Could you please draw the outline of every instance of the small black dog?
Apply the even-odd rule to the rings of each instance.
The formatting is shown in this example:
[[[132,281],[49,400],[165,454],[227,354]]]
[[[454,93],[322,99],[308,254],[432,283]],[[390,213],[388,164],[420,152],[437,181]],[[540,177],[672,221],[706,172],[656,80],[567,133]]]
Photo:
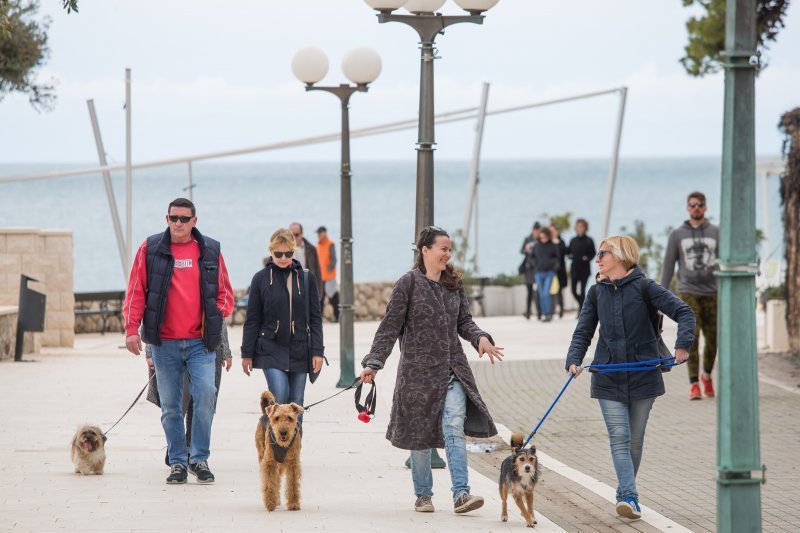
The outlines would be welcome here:
[[[504,523],[508,520],[507,501],[509,494],[514,498],[526,522],[527,527],[534,527],[537,522],[534,517],[534,489],[540,474],[538,461],[535,446],[531,445],[530,448],[522,448],[523,438],[522,434],[514,433],[511,438],[511,446],[514,452],[502,462],[499,483],[499,487],[502,504],[501,519]]]

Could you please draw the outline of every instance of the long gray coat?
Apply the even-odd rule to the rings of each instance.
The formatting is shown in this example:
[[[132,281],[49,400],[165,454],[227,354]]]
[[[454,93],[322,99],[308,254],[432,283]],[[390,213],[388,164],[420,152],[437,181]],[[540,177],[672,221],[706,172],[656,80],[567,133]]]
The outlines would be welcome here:
[[[495,435],[497,431],[487,407],[481,398],[458,336],[468,340],[477,349],[479,338],[484,335],[493,343],[491,336],[481,330],[473,321],[464,290],[450,291],[441,284],[429,279],[419,270],[415,269],[403,275],[396,283],[387,306],[387,310],[375,336],[370,352],[361,362],[364,367],[383,368],[404,325],[401,353],[389,425],[386,436],[395,447],[412,450],[444,447],[442,420],[445,399],[451,369],[464,388],[467,398],[467,410],[464,428],[466,435],[485,438]]]

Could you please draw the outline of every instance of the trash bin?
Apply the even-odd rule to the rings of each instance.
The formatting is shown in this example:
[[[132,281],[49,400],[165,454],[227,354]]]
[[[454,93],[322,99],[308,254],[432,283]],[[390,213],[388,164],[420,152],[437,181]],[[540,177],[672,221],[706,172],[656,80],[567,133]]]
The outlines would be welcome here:
[[[24,332],[44,332],[46,301],[46,295],[28,288],[28,281],[32,281],[37,282],[38,280],[22,274],[20,284],[20,290],[17,331],[15,354],[15,361],[22,361],[24,337]]]

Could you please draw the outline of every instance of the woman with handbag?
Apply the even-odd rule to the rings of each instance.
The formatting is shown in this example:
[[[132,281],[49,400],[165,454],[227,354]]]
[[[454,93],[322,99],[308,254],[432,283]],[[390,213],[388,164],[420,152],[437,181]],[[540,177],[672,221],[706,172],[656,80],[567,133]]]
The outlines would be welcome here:
[[[535,279],[538,290],[544,322],[551,322],[553,313],[553,298],[550,293],[553,281],[558,271],[560,262],[560,254],[558,246],[552,240],[552,235],[551,231],[548,227],[544,227],[540,230],[538,242],[534,246],[532,252],[535,265]]]
[[[303,406],[305,384],[307,376],[320,372],[324,358],[323,336],[320,303],[315,276],[312,272],[303,269],[299,262],[292,258],[295,248],[295,238],[288,229],[281,228],[275,231],[270,238],[269,249],[271,255],[264,268],[255,274],[251,282],[241,350],[243,371],[249,376],[252,369],[257,368],[263,370],[268,388],[279,404],[294,403]]]
[[[660,333],[650,311],[651,306],[679,324],[674,352],[676,364],[685,361],[694,340],[695,315],[689,306],[660,285],[646,278],[639,266],[639,249],[635,240],[627,236],[606,237],[600,244],[596,260],[598,267],[597,283],[591,287],[583,305],[569,349],[565,365],[567,371],[577,377],[582,371],[581,365],[599,322],[600,330],[593,365],[621,364],[660,359],[659,348]],[[591,397],[597,399],[608,431],[612,460],[618,480],[616,495],[616,513],[633,520],[641,517],[636,479],[643,452],[644,433],[651,409],[656,398],[666,392],[661,372],[654,364],[654,369],[639,371],[623,371],[592,374]]]
[[[491,336],[476,325],[471,316],[460,273],[449,262],[451,256],[450,237],[441,227],[429,226],[420,231],[416,245],[418,252],[413,269],[401,277],[395,285],[387,305],[386,313],[377,330],[369,353],[362,360],[363,371],[360,376],[361,383],[371,383],[377,373],[384,365],[399,336],[401,352],[389,425],[386,436],[395,447],[411,451],[411,472],[416,499],[414,507],[417,512],[433,512],[433,481],[431,469],[431,448],[445,448],[452,485],[451,489],[455,513],[464,513],[480,508],[484,501],[482,497],[470,494],[465,435],[487,438],[498,433],[489,412],[482,399],[459,338],[469,341],[481,357],[487,354],[491,363],[502,360],[502,348],[495,346]]]

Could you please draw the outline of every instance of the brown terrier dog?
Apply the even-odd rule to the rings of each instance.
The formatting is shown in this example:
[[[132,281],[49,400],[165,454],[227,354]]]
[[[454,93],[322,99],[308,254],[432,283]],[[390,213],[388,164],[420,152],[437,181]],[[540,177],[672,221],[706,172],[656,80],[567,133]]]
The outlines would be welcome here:
[[[287,404],[277,404],[272,394],[265,390],[261,395],[260,400],[262,412],[255,434],[255,441],[261,473],[263,502],[267,510],[271,512],[280,504],[280,492],[281,476],[285,475],[286,479],[285,493],[288,510],[300,510],[300,483],[302,472],[300,462],[302,428],[297,417],[304,412],[303,408],[295,403]]]
[[[103,475],[106,454],[104,449],[104,445],[107,439],[100,428],[96,426],[91,426],[87,424],[79,427],[72,439],[70,447],[70,457],[75,466],[75,473],[86,475],[92,474]]]
[[[522,448],[523,435],[514,433],[511,438],[511,446],[514,452],[502,462],[499,484],[500,494],[502,502],[501,520],[505,523],[508,519],[507,504],[509,492],[517,504],[526,522],[527,527],[534,527],[537,522],[534,517],[534,489],[539,477],[539,466],[534,445],[529,448]]]

